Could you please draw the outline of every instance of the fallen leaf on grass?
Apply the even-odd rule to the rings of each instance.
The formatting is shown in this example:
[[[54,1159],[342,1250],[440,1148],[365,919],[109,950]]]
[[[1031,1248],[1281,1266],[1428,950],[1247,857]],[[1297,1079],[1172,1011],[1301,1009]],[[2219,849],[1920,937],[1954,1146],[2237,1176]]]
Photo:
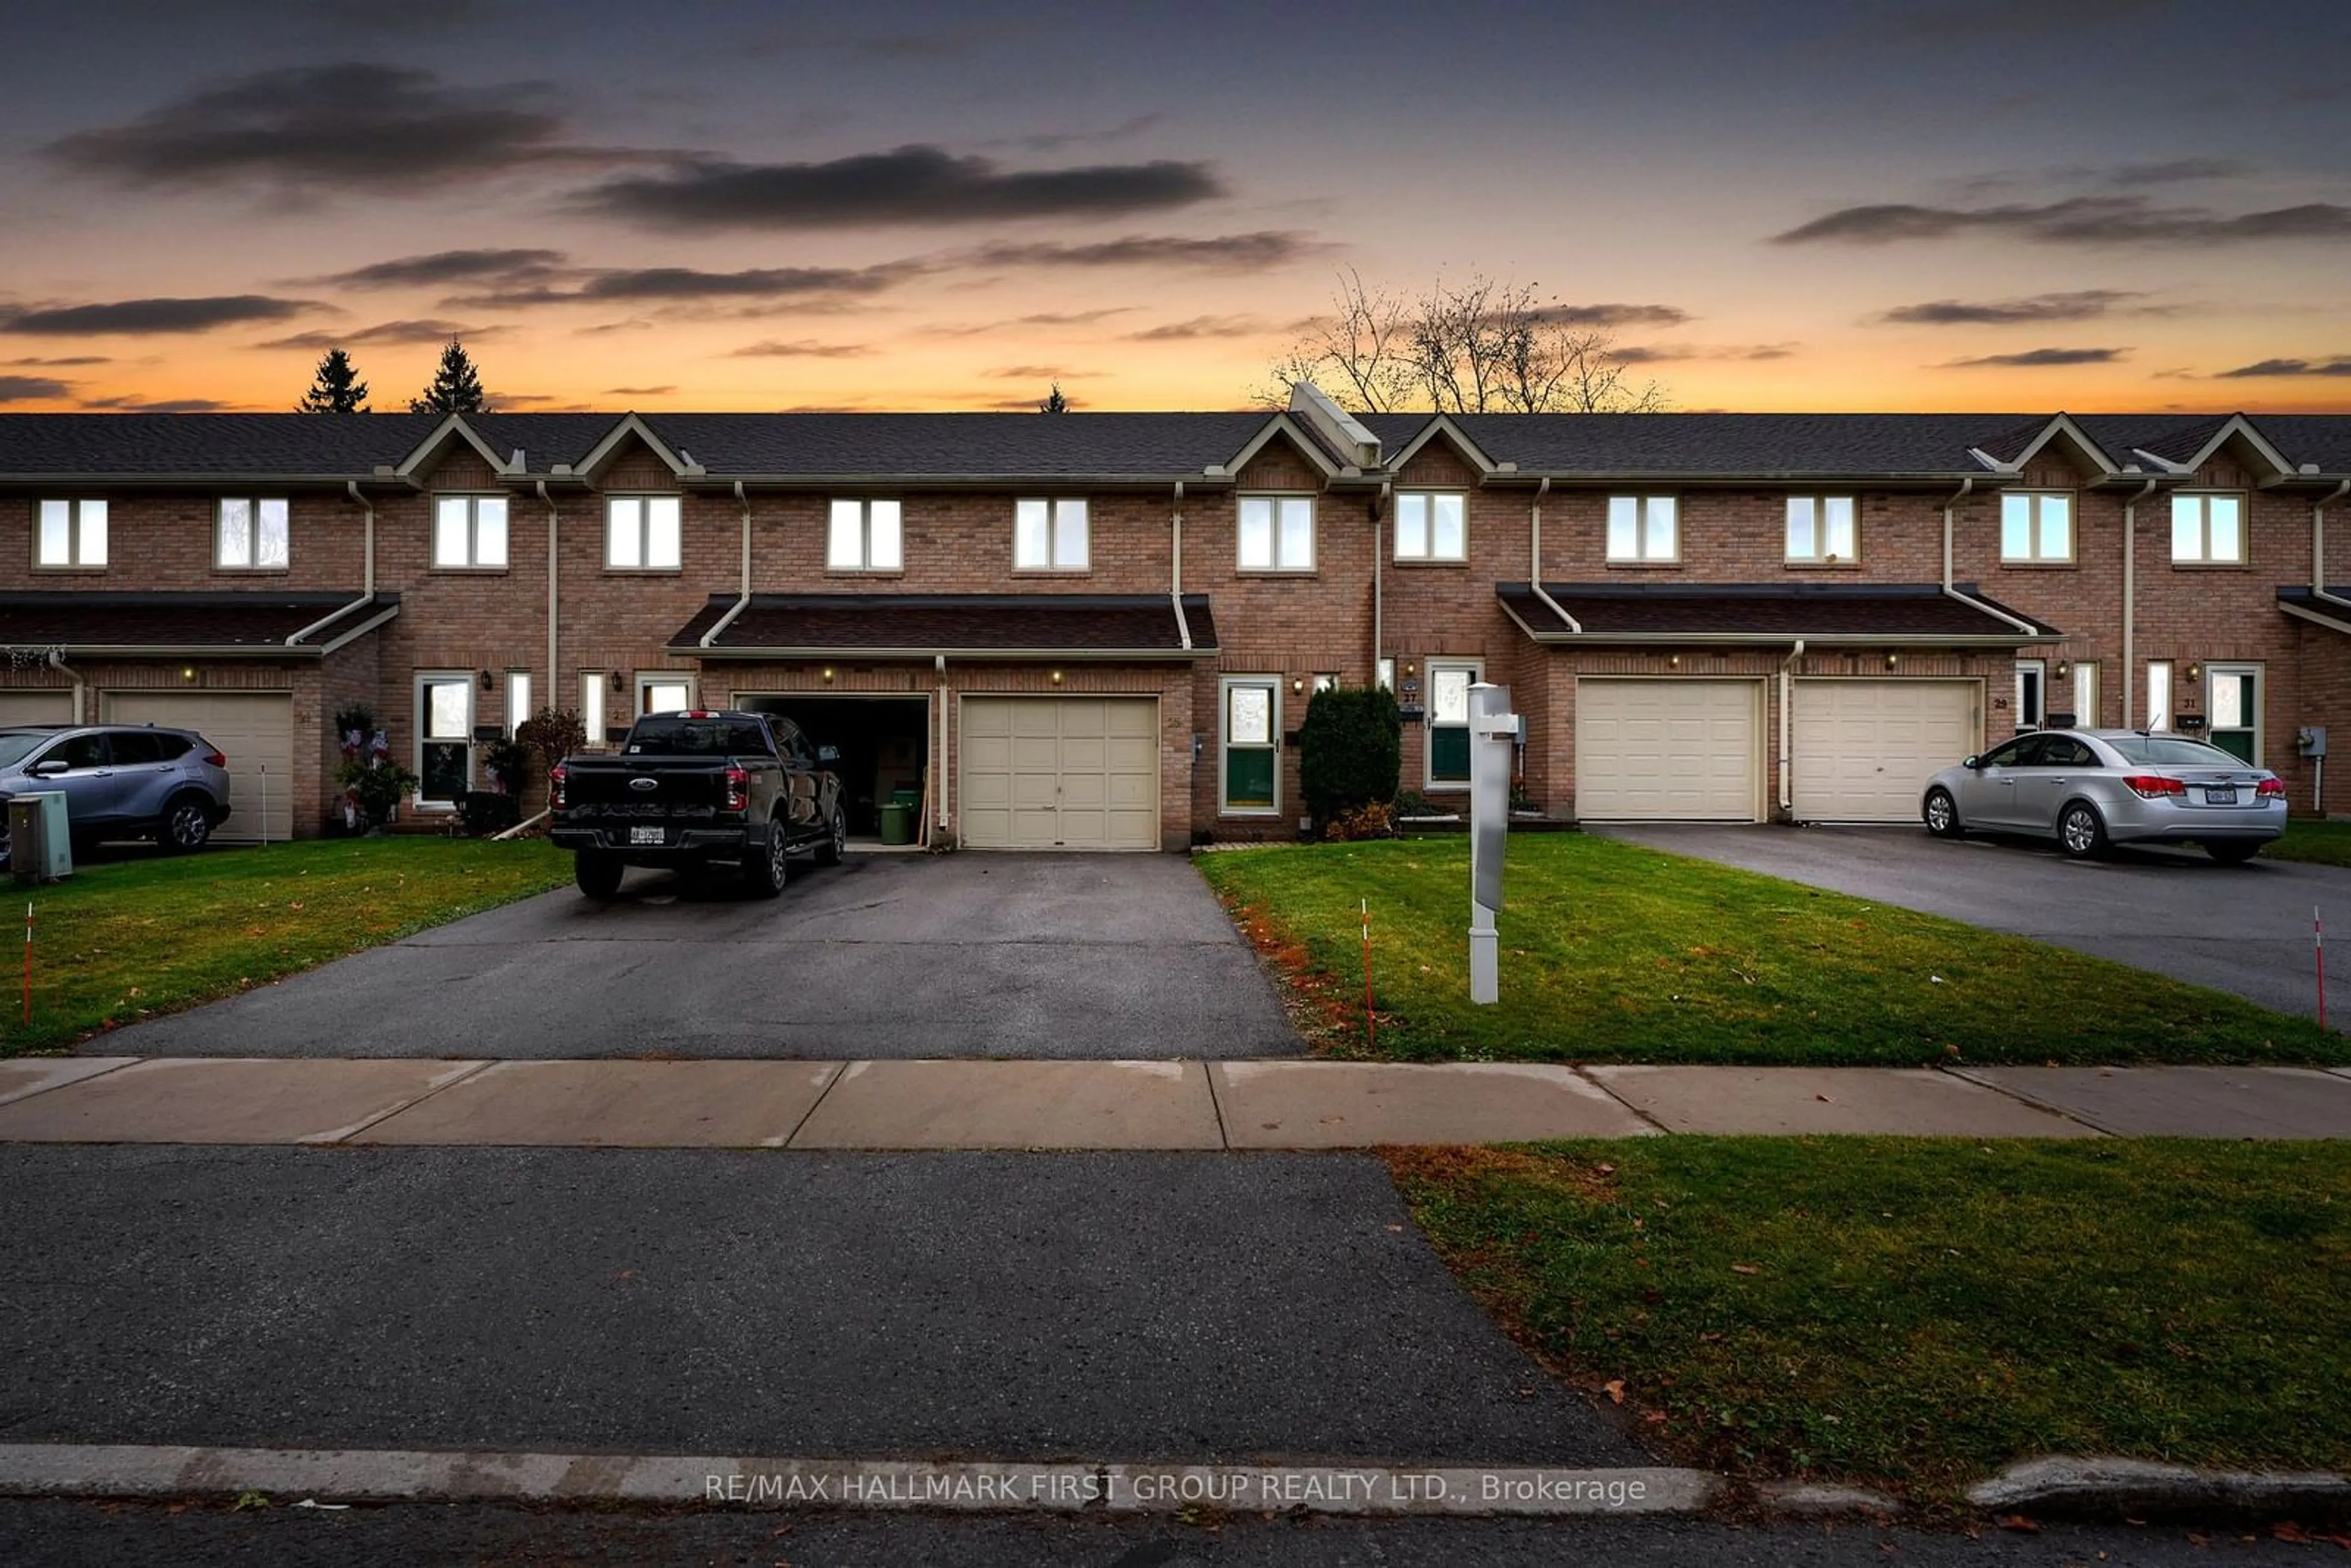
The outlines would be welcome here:
[[[2028,1533],[2038,1532],[2041,1527],[2037,1522],[2022,1515],[2009,1515],[1996,1521],[2001,1529]]]
[[[1762,1271],[1760,1265],[1738,1263],[1730,1266],[1732,1272],[1748,1276],[1759,1275]]]

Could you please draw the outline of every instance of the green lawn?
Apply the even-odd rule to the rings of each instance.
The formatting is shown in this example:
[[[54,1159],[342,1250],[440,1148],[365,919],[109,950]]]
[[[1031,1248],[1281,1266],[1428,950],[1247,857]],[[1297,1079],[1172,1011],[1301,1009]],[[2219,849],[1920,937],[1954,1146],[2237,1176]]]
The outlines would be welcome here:
[[[2283,836],[2260,851],[2262,858],[2351,868],[2351,822],[2319,820],[2292,819]]]
[[[2239,1468],[2351,1469],[2351,1339],[2340,1331],[2351,1287],[2351,1163],[2342,1144],[1676,1138],[1514,1148],[1393,1150],[1390,1166],[1417,1221],[1469,1291],[1537,1357],[1606,1401],[1619,1393],[1634,1429],[1662,1454],[1739,1473],[1888,1482],[1938,1501],[2010,1462],[2046,1453],[2104,1454]]]
[[[26,1026],[16,994],[0,1005],[0,1056],[67,1046],[89,1033],[218,998],[450,920],[557,886],[569,879],[570,857],[540,841],[454,841],[388,836],[217,850],[189,857],[141,856],[87,863],[63,884],[17,892],[36,905],[31,1024]]]
[[[1582,833],[1525,836],[1511,840],[1501,932],[1501,1002],[1483,1009],[1467,1002],[1467,839],[1458,838],[1264,849],[1198,856],[1196,864],[1290,988],[1297,1018],[1324,1051],[1364,1055],[1359,898],[1371,899],[1378,1055],[1399,1059],[1917,1064],[1943,1062],[2351,1061],[2351,1040],[2237,998],[2032,941]]]

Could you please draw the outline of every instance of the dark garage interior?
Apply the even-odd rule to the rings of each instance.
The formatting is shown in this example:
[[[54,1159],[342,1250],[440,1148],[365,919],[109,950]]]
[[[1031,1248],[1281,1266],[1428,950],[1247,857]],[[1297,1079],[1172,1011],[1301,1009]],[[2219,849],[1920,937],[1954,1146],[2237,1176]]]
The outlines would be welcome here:
[[[928,755],[930,705],[926,697],[886,697],[795,695],[746,696],[737,698],[741,709],[785,716],[797,724],[813,745],[836,747],[841,754],[834,767],[841,780],[850,834],[872,839],[881,833],[880,809],[899,788],[922,790]]]

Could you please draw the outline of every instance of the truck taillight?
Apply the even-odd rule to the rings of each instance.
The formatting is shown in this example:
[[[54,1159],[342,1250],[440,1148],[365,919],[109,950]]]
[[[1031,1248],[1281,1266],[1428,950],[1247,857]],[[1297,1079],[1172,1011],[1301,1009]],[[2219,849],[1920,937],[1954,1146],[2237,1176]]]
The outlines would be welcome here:
[[[559,763],[550,769],[550,809],[555,810],[564,810],[567,803],[567,791],[568,771],[565,766]]]
[[[729,764],[725,772],[726,794],[726,809],[729,810],[743,810],[748,808],[748,771],[738,765]]]
[[[2141,798],[2151,799],[2178,796],[2184,797],[2187,792],[2187,786],[2179,779],[2155,775],[2126,776],[2122,782]]]
[[[2261,780],[2256,788],[2256,796],[2262,798],[2282,798],[2287,793],[2283,781],[2273,777]]]

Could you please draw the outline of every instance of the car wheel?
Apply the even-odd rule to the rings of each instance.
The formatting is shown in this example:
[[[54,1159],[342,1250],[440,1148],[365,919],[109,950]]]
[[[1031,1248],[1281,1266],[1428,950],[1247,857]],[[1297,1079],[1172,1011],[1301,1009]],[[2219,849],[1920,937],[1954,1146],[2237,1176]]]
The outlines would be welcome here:
[[[575,854],[575,882],[580,891],[589,898],[601,902],[609,902],[616,896],[623,875],[623,864],[617,856],[603,852],[582,851]]]
[[[1938,788],[1929,791],[1925,800],[1923,816],[1929,831],[1937,837],[1958,838],[1964,835],[1964,829],[1958,813],[1954,799],[1948,790]]]
[[[2095,858],[2104,854],[2108,847],[2107,833],[2101,817],[2094,806],[2085,801],[2077,800],[2068,804],[2060,814],[2059,835],[2062,847],[2068,857],[2079,860]]]
[[[171,799],[158,822],[157,840],[160,848],[166,853],[187,853],[202,849],[209,840],[213,821],[207,803],[194,793],[184,793]]]
[[[831,816],[828,836],[817,850],[816,858],[819,864],[831,866],[840,864],[845,854],[847,837],[845,812],[836,804]]]
[[[2232,841],[2205,841],[2202,846],[2212,860],[2224,864],[2240,864],[2248,862],[2258,853],[2261,844]]]
[[[746,857],[743,867],[746,883],[756,896],[771,899],[781,894],[788,881],[789,870],[789,840],[780,823],[770,822],[763,850]]]

